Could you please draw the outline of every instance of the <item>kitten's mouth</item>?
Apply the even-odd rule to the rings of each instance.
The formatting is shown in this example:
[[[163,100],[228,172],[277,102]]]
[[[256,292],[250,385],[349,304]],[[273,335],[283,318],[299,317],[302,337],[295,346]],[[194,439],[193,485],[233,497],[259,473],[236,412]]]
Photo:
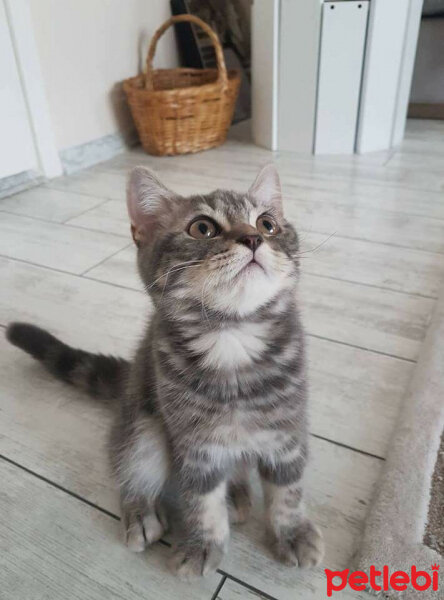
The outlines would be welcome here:
[[[257,261],[257,259],[253,256],[249,262],[241,269],[240,273],[248,273],[252,272],[257,269],[259,269],[265,272],[265,270],[261,263]]]
[[[254,265],[256,265],[260,267],[261,268],[263,268],[261,264],[253,257],[247,265],[247,267]]]

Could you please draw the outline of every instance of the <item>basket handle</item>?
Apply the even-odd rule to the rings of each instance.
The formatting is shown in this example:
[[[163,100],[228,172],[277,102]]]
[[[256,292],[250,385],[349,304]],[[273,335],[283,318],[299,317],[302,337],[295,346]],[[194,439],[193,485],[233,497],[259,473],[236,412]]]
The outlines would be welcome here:
[[[210,38],[215,50],[218,70],[218,80],[221,84],[222,89],[226,89],[228,84],[228,77],[222,47],[217,34],[211,29],[209,25],[199,18],[193,15],[187,14],[181,14],[170,18],[159,27],[155,32],[151,40],[146,61],[145,88],[153,90],[153,60],[155,53],[158,40],[171,25],[181,22],[190,22],[196,24],[204,30]]]

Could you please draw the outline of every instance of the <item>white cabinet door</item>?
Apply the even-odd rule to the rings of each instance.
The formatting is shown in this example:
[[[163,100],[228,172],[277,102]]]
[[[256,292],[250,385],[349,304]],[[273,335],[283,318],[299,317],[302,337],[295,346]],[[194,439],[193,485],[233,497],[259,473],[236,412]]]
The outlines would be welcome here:
[[[281,0],[280,29],[280,35],[278,121],[278,149],[283,150],[311,154],[313,150],[313,139],[314,131],[318,72],[319,46],[322,2],[318,0]]]
[[[328,2],[323,4],[321,40],[315,142],[315,154],[331,153],[354,154],[360,91],[366,34],[369,1],[362,0],[344,2]]]
[[[357,153],[371,152],[390,148],[395,140],[393,134],[396,129],[396,142],[401,141],[406,115],[408,92],[411,81],[422,2],[417,0],[409,2],[405,0],[372,0],[371,5],[366,54],[364,69],[357,142]]]
[[[0,178],[7,177],[22,172],[37,169],[38,162],[25,99],[22,87],[19,70],[17,65],[11,33],[4,2],[0,0]]]

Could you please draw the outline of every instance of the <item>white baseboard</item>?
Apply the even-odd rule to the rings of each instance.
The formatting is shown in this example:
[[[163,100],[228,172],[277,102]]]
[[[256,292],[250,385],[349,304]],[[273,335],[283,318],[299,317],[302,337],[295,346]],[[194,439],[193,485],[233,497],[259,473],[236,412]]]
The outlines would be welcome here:
[[[0,199],[10,196],[40,184],[44,181],[44,177],[35,171],[25,171],[23,172],[6,177],[0,179]]]
[[[117,133],[108,135],[98,139],[76,146],[62,150],[59,154],[64,173],[67,175],[92,166],[110,159],[137,144],[138,140],[136,132],[134,131],[124,137],[123,135]],[[0,179],[0,199],[38,185],[44,182],[46,178],[36,171],[25,171],[20,173]]]
[[[75,146],[61,150],[59,154],[63,168],[64,174],[70,174],[110,159],[126,150],[137,143],[137,136],[134,131],[125,136],[118,133],[108,135],[98,139]]]

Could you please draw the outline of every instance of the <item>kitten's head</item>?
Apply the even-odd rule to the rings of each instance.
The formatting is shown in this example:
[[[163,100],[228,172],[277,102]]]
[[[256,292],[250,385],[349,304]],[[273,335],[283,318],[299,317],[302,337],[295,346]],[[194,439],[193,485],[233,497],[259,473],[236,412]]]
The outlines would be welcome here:
[[[202,304],[209,309],[240,315],[246,315],[253,312],[295,284],[298,268],[298,241],[296,232],[284,218],[279,177],[274,166],[270,163],[262,169],[246,194],[221,190],[205,195],[183,197],[168,189],[145,167],[137,167],[130,173],[127,199],[133,237],[138,249],[138,264],[142,280],[156,304],[167,300],[176,307],[185,300]]]

